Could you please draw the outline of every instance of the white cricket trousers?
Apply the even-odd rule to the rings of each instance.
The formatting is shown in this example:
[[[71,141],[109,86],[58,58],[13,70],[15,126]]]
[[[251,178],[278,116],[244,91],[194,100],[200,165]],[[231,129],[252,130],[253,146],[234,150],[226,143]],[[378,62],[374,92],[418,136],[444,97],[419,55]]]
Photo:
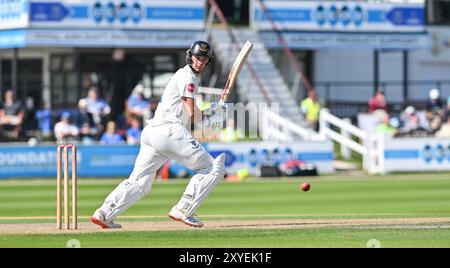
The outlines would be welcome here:
[[[151,127],[149,123],[144,129],[141,136],[141,144],[139,153],[135,162],[134,168],[128,179],[123,181],[108,195],[100,209],[105,213],[107,221],[112,220],[150,192],[153,179],[157,171],[167,160],[172,159],[191,169],[195,170],[199,173],[193,177],[181,199],[177,206],[181,206],[185,205],[184,210],[190,205],[182,200],[193,199],[199,190],[198,183],[192,180],[203,180],[202,176],[206,177],[211,177],[213,182],[223,179],[224,173],[224,169],[219,172],[212,172],[213,168],[213,158],[192,136],[181,124],[165,124]],[[191,215],[206,196],[194,207],[189,210]],[[214,175],[206,176],[210,173],[214,173]],[[213,189],[208,189],[208,193]],[[214,187],[218,183],[214,183]]]

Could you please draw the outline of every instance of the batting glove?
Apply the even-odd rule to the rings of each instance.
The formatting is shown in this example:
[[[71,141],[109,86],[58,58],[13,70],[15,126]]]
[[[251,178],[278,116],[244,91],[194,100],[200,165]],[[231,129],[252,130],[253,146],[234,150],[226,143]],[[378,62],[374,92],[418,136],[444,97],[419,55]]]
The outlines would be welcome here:
[[[228,111],[231,107],[231,105],[230,103],[216,102],[212,102],[210,107],[207,109],[203,111],[205,115],[209,115],[211,116],[217,114],[221,112],[224,113]]]
[[[223,129],[223,115],[221,114],[216,114],[214,115],[205,117],[205,118],[203,121],[203,126],[213,131],[218,131]]]

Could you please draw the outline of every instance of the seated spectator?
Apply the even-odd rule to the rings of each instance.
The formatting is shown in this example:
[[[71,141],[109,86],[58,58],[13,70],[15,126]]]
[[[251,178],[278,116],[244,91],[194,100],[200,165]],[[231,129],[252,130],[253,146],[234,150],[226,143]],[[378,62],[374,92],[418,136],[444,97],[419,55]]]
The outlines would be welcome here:
[[[140,142],[140,140],[142,131],[140,122],[138,118],[134,117],[132,117],[130,121],[131,121],[131,127],[127,129],[126,134],[126,138],[127,144],[132,145],[141,143]]]
[[[446,114],[445,118],[448,118],[446,119],[450,118],[450,95],[447,99],[447,103]]]
[[[130,120],[133,116],[138,118],[141,122],[145,119],[150,119],[150,105],[149,101],[145,99],[144,94],[144,88],[142,84],[138,84],[134,89],[132,94],[129,97],[126,104],[127,108],[127,115]]]
[[[448,96],[447,101],[447,107],[445,109],[444,118],[449,118],[450,116],[450,96]]]
[[[391,121],[389,115],[389,114],[385,112],[382,119],[376,128],[376,132],[384,135],[388,137],[393,137],[397,134],[398,130],[390,123],[394,121]]]
[[[86,99],[80,99],[78,103],[78,110],[75,116],[75,122],[80,131],[80,137],[82,141],[84,141],[89,142],[97,139],[98,131],[98,130],[94,122],[92,114],[90,114],[87,110],[87,103]]]
[[[39,130],[41,131],[43,137],[50,137],[52,132],[51,126],[52,124],[52,114],[50,109],[44,109],[46,108],[39,110],[35,113],[35,118],[37,121]]]
[[[442,110],[443,108],[442,103],[440,99],[440,93],[438,89],[434,88],[429,91],[429,99],[426,106],[427,111],[431,111],[432,112],[438,110]]]
[[[111,109],[109,105],[105,102],[105,100],[99,97],[99,93],[97,88],[95,87],[91,87],[88,92],[88,97],[86,98],[87,106],[87,111],[92,115],[95,125],[96,123],[97,128],[101,128],[107,116],[111,113]]]
[[[3,129],[9,133],[8,135],[12,138],[18,138],[24,118],[25,113],[22,106],[21,102],[14,99],[14,94],[12,90],[6,90],[4,96],[4,101],[0,108],[0,125]]]
[[[443,138],[450,138],[450,116],[447,120],[447,122],[441,126],[440,130],[436,132],[436,137]]]
[[[417,112],[415,108],[412,106],[408,106],[404,111],[401,116],[402,123],[402,127],[400,130],[402,134],[408,134],[413,135],[413,133],[421,133],[420,136],[421,136],[425,135],[423,133],[427,132],[428,134],[428,127],[425,116],[422,112]]]
[[[320,111],[322,107],[322,106],[317,96],[317,92],[313,89],[308,91],[308,97],[304,99],[301,103],[301,109],[304,114],[305,114],[309,127],[313,128],[316,131],[320,130],[319,129],[319,121]]]
[[[76,140],[78,136],[79,132],[78,128],[74,125],[70,124],[70,115],[68,112],[64,112],[61,116],[61,120],[55,124],[54,129],[54,134],[56,138],[58,143],[62,143],[69,142]]]
[[[430,130],[433,133],[440,129],[444,119],[444,112],[441,100],[440,99],[440,94],[438,89],[431,89],[429,93],[429,99],[427,103],[426,110],[426,116]]]
[[[416,111],[414,107],[412,106],[408,106],[404,111],[401,118],[402,120],[402,132],[406,132],[405,133],[415,129],[419,128],[419,120],[416,114]]]
[[[431,132],[434,133],[441,128],[441,127],[443,123],[444,119],[443,115],[439,114],[440,113],[427,112],[427,115],[428,125]]]
[[[113,145],[122,144],[124,141],[123,137],[117,132],[116,122],[112,121],[107,122],[106,131],[102,136],[100,142],[101,144],[106,145]]]
[[[372,113],[377,110],[382,110],[387,111],[387,103],[385,97],[384,92],[380,90],[377,90],[373,98],[371,98],[368,102],[368,112],[371,113]]]

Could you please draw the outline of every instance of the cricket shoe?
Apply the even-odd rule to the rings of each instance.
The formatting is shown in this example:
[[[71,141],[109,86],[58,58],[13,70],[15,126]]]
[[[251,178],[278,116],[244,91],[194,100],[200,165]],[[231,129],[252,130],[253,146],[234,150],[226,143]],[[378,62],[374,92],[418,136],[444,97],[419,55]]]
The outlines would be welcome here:
[[[94,213],[94,215],[90,218],[92,223],[96,224],[105,229],[110,229],[121,228],[121,224],[117,224],[112,221],[106,221],[104,212],[99,209],[97,209]]]
[[[201,228],[205,224],[199,220],[197,219],[195,215],[192,215],[188,217],[186,217],[184,213],[180,210],[175,207],[177,206],[174,206],[168,214],[168,216],[174,220],[182,222],[190,226],[195,227]]]

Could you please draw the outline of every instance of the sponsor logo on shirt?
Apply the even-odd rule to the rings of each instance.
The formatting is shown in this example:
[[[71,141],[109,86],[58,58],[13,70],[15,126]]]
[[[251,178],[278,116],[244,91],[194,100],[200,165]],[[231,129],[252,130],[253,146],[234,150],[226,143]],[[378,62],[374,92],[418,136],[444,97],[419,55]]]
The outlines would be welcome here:
[[[190,142],[192,146],[193,149],[197,149],[199,146],[199,144],[196,140],[192,139],[191,138]]]
[[[191,84],[188,84],[187,88],[188,92],[193,93],[195,89],[195,85],[193,83],[189,83]]]

